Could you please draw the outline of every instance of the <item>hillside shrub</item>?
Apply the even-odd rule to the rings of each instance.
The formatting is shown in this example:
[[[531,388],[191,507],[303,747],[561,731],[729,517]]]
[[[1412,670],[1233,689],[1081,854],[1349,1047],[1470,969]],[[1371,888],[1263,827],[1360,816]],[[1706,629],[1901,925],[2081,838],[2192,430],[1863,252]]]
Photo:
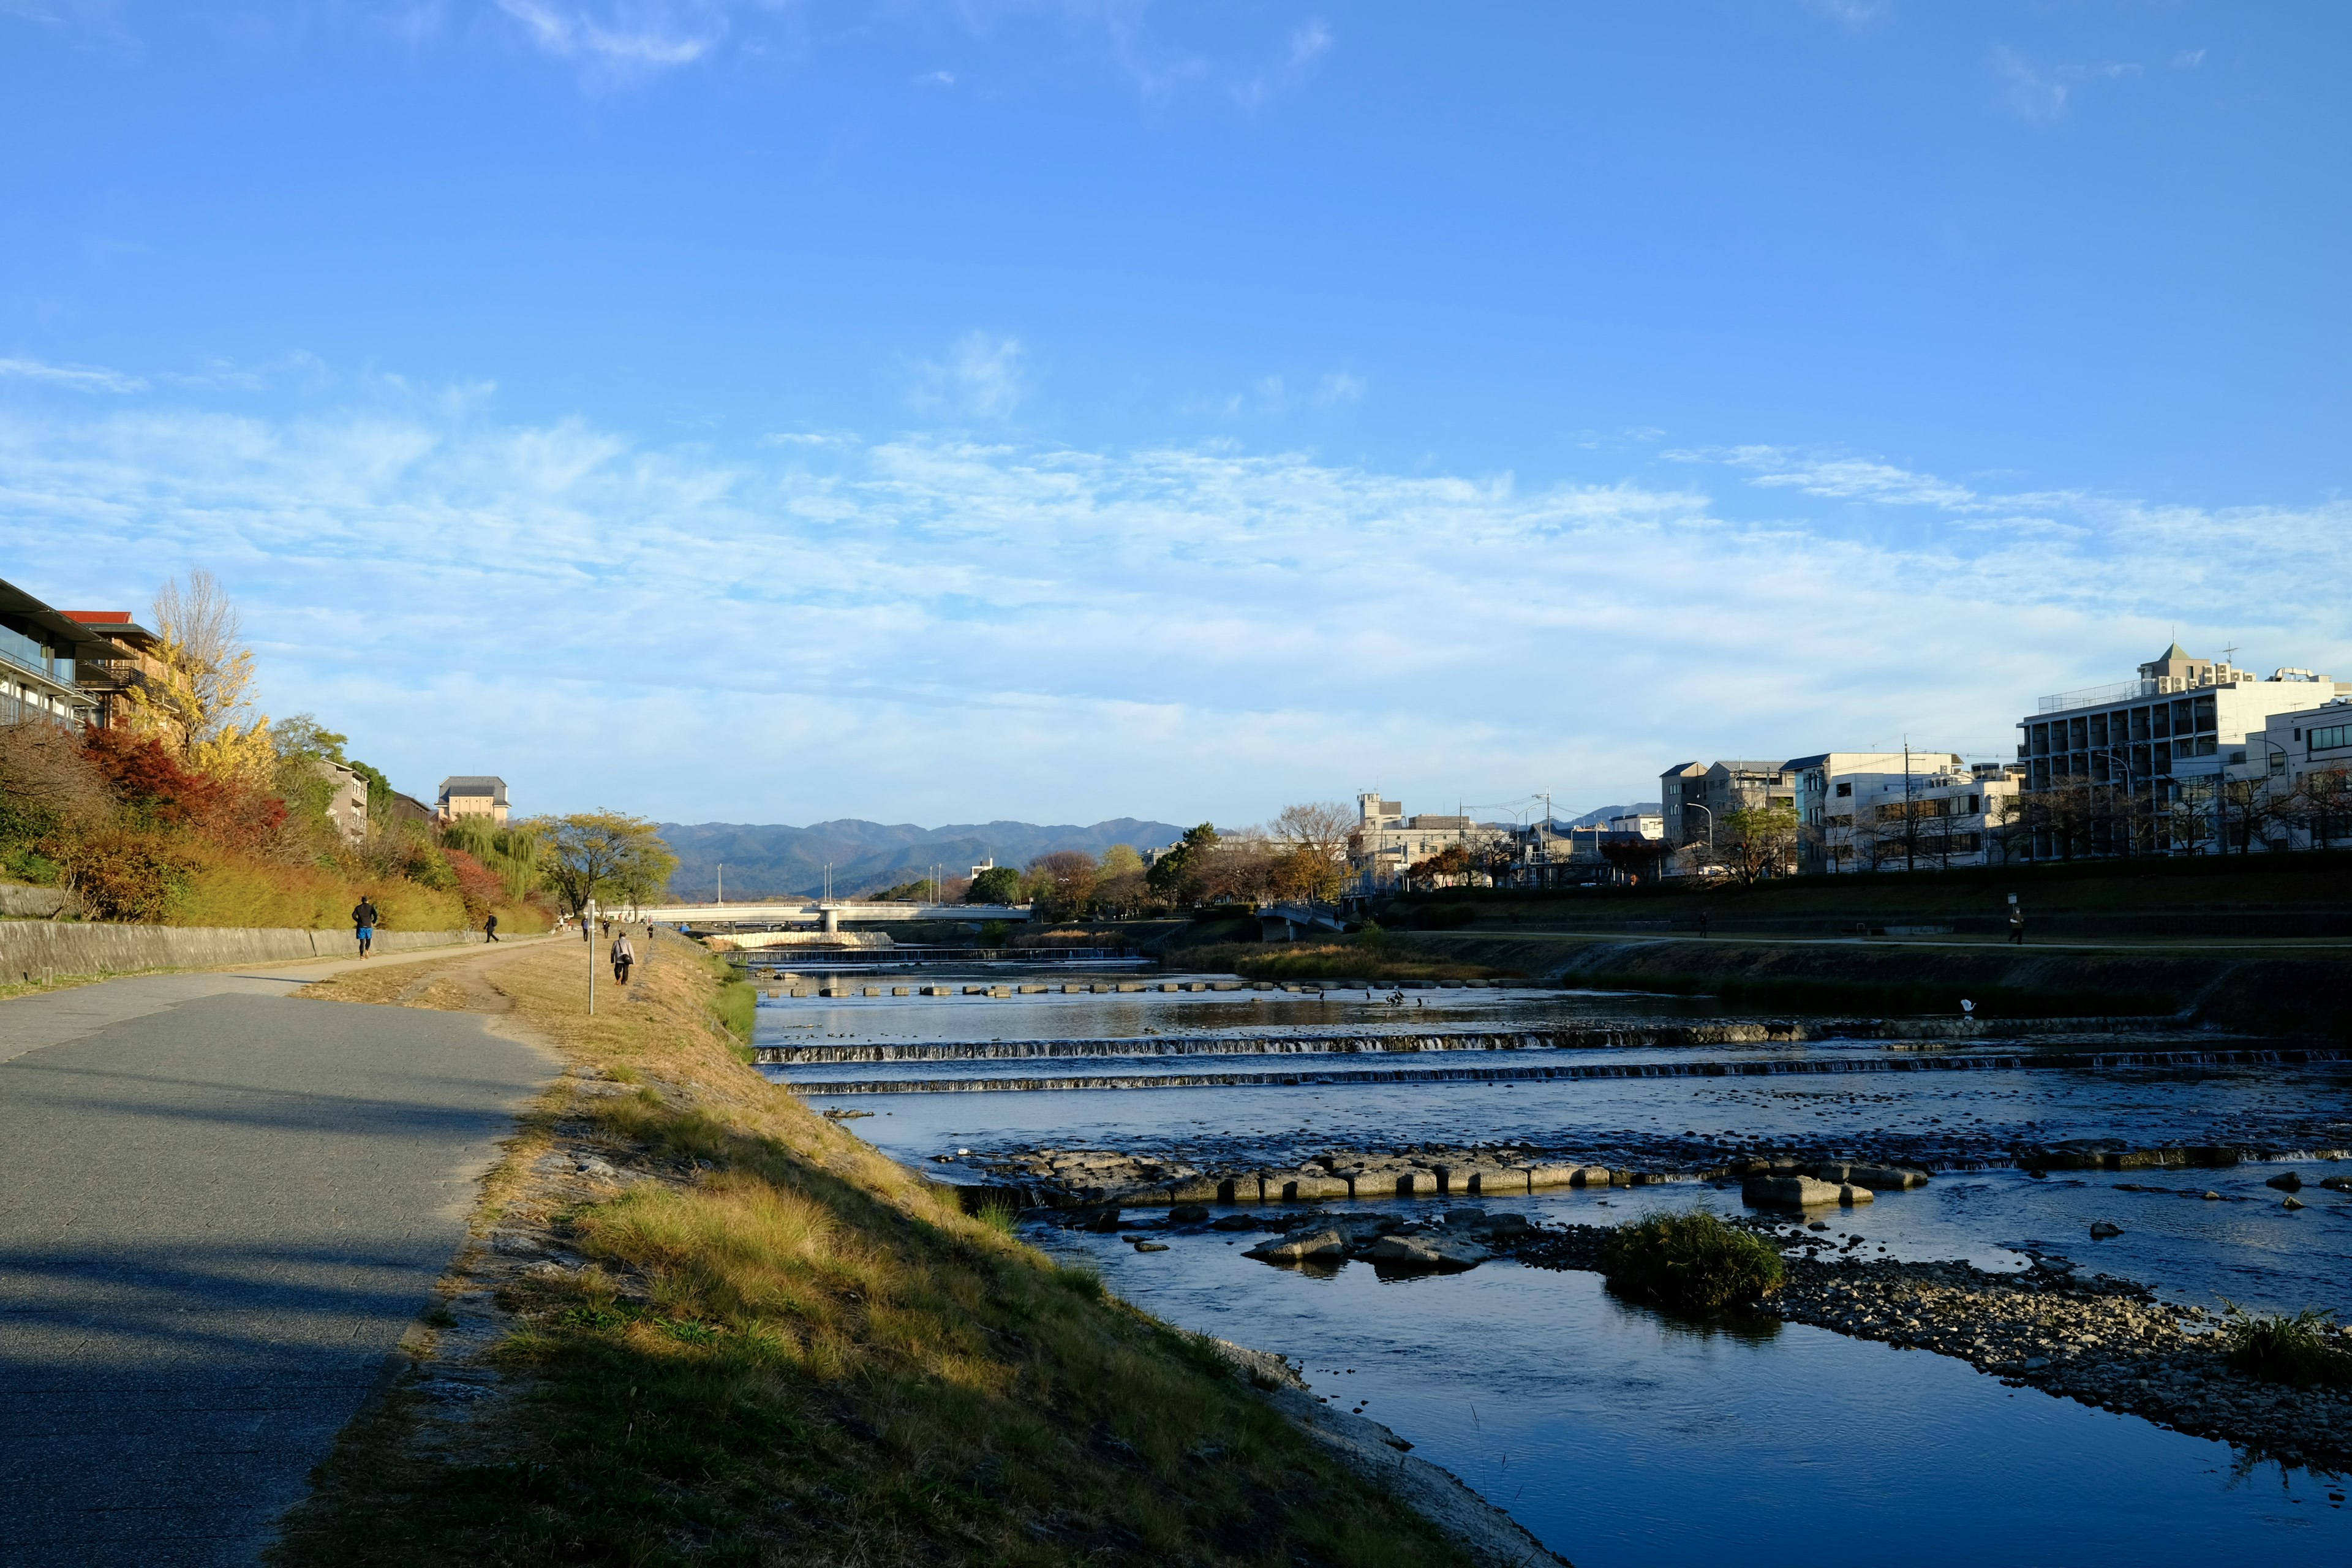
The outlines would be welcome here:
[[[1612,1290],[1648,1304],[1682,1311],[1710,1312],[1753,1301],[1780,1288],[1785,1275],[1781,1258],[1764,1240],[1703,1210],[1654,1216],[1619,1226],[1602,1247],[1602,1271]]]

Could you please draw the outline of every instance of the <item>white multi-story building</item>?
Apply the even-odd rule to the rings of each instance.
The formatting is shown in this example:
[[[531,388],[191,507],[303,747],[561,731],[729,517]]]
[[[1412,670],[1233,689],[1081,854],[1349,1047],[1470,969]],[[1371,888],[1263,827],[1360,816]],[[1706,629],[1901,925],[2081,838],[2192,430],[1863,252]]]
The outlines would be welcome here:
[[[2199,844],[2179,833],[2183,780],[2218,778],[2231,752],[2241,752],[2279,715],[2324,706],[2352,689],[2305,668],[2282,668],[2265,679],[2224,660],[2194,659],[2175,643],[2159,658],[2140,666],[2137,680],[2043,698],[2036,714],[2020,721],[2019,762],[2026,769],[2010,853],[2013,858],[2049,858],[2195,850]]]
[[[1795,774],[1800,828],[1798,860],[1801,872],[1822,873],[1937,868],[1992,863],[2001,858],[2000,827],[2010,816],[2006,803],[2018,790],[2017,770],[2002,764],[1969,764],[1951,752],[1832,752],[1790,760],[1787,768]]]
[[[1512,832],[1507,826],[1476,823],[1465,816],[1405,816],[1401,804],[1369,792],[1359,795],[1359,823],[1349,840],[1349,878],[1357,892],[1386,891],[1401,885],[1410,867],[1457,845],[1475,857],[1511,839]]]
[[[2334,847],[2352,839],[2352,697],[2339,697],[2315,707],[2274,714],[2263,728],[2246,736],[2244,744],[2175,765],[2179,795],[2171,818],[2179,848],[2233,853]]]

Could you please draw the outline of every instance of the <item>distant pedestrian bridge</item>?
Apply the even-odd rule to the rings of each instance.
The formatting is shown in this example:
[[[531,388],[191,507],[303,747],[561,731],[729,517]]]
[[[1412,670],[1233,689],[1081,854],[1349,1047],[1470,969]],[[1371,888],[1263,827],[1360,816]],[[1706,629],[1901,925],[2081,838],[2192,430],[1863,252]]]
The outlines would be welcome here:
[[[811,925],[828,932],[837,931],[845,922],[866,924],[949,921],[1028,921],[1032,913],[1027,906],[792,900],[772,902],[725,904],[688,904],[643,907],[632,912],[631,918],[659,923],[692,925],[696,927]]]

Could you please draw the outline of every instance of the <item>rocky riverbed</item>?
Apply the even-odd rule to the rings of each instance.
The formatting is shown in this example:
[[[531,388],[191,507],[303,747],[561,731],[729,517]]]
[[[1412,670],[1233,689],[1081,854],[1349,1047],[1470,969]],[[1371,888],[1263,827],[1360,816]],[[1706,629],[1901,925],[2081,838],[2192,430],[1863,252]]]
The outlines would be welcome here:
[[[2337,1475],[2352,1469],[2352,1388],[2302,1388],[2260,1380],[2228,1364],[2220,1318],[2205,1309],[2166,1301],[2146,1287],[2102,1274],[2083,1275],[2070,1258],[2042,1251],[2022,1272],[1994,1273],[1964,1262],[1872,1261],[1849,1254],[1857,1238],[1836,1237],[1827,1220],[1801,1217],[1738,1219],[1782,1250],[1788,1279],[1753,1314],[1951,1356],[2009,1383],[2235,1445],[2252,1456]],[[1316,1210],[1233,1212],[1213,1219],[1206,1206],[1186,1205],[1139,1224],[1106,1208],[1070,1217],[1090,1229],[1119,1233],[1146,1251],[1165,1247],[1152,1237],[1166,1231],[1204,1229],[1263,1236],[1246,1254],[1276,1266],[1319,1269],[1362,1260],[1383,1273],[1454,1272],[1506,1255],[1531,1267],[1598,1272],[1608,1226],[1530,1224],[1520,1215],[1465,1206],[1415,1219]],[[2352,1334],[2338,1327],[2328,1331],[2338,1348],[2352,1355]]]
[[[1024,1207],[1162,1207],[1191,1204],[1290,1204],[1395,1197],[1502,1199],[1548,1190],[1804,1176],[1876,1190],[1920,1184],[1900,1173],[2012,1168],[2032,1172],[2225,1169],[2251,1160],[2352,1158],[2352,1150],[2220,1143],[2134,1146],[2108,1139],[2026,1142],[1927,1155],[1899,1141],[1882,1140],[1859,1147],[1738,1152],[1701,1144],[1652,1146],[1643,1165],[1622,1164],[1623,1146],[1582,1151],[1523,1144],[1423,1144],[1320,1152],[1294,1164],[1270,1165],[1219,1159],[1214,1147],[1179,1146],[1165,1152],[1048,1147],[935,1156],[936,1163],[962,1165]]]

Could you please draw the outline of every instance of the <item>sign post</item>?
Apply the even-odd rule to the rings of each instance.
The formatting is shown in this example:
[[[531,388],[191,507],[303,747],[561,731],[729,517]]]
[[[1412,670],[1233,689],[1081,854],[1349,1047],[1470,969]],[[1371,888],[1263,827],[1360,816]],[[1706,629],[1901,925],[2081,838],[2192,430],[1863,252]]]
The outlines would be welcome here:
[[[590,1016],[593,1016],[596,966],[595,937],[596,902],[593,897],[588,900],[583,914],[583,929],[585,933],[588,960],[587,981],[587,1010]]]

